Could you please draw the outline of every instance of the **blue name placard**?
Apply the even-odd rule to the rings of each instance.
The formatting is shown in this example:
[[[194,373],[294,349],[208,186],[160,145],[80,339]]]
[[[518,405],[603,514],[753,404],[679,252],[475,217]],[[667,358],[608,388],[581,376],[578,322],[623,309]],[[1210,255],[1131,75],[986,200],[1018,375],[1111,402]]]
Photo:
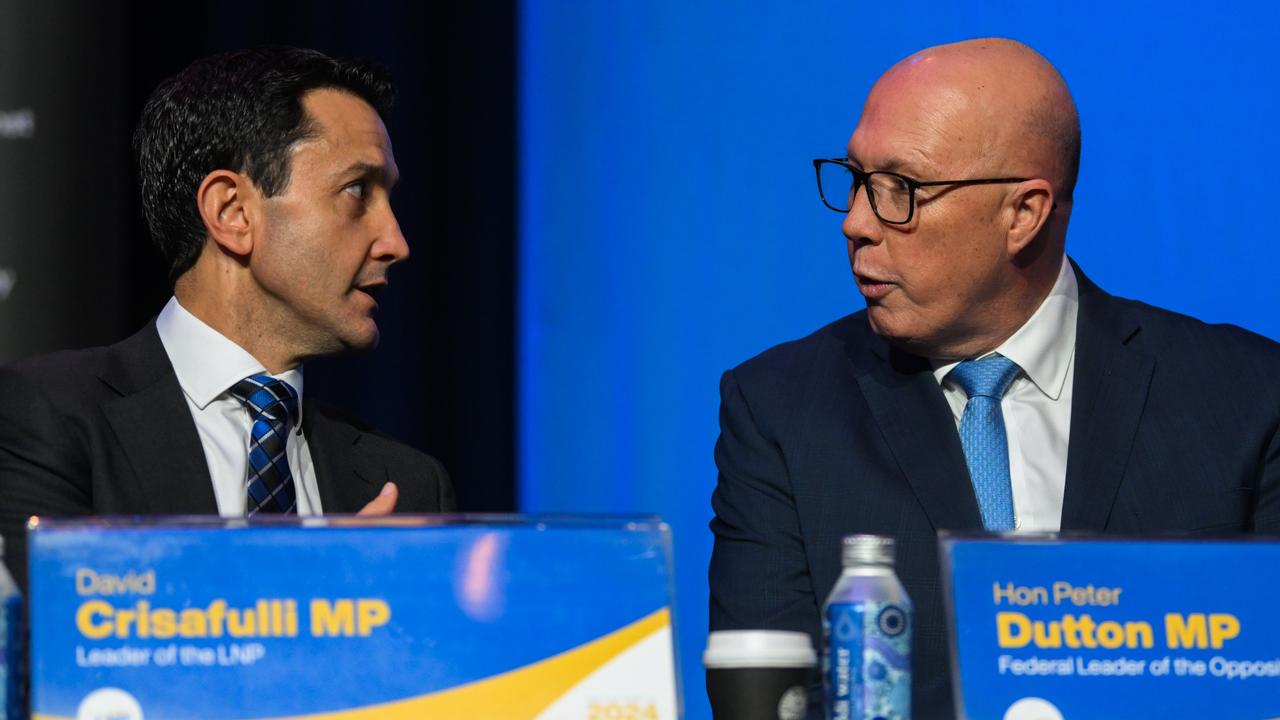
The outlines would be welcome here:
[[[1079,718],[1234,718],[1257,720],[1280,717],[1280,617],[1275,600],[1280,584],[1280,542],[1069,539],[1052,536],[1018,539],[952,537],[943,534],[941,548],[944,576],[950,585],[949,606],[960,716],[976,720],[1073,720]]]
[[[427,517],[368,521],[348,518],[281,521],[38,522],[30,533],[30,600],[33,714],[37,718],[472,718],[611,718],[676,719],[677,710],[670,612],[670,532],[660,521],[486,519],[482,522]]]

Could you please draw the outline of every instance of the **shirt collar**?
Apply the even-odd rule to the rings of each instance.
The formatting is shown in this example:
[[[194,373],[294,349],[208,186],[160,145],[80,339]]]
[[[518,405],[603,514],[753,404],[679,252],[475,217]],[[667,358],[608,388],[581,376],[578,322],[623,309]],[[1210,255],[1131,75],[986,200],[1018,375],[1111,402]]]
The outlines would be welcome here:
[[[1028,320],[1014,334],[998,347],[982,357],[1000,354],[1014,361],[1041,392],[1056,401],[1061,395],[1075,349],[1079,296],[1077,279],[1069,261],[1064,255],[1057,279],[1046,298]],[[940,384],[959,361],[949,361],[944,364],[933,363],[935,377]]]
[[[176,297],[172,297],[157,317],[156,324],[160,338],[184,393],[201,410],[228,391],[236,382],[250,375],[267,372],[265,367],[247,351],[205,323],[181,306]],[[300,366],[272,376],[290,384],[298,392],[298,418],[302,418],[303,396],[303,372]]]

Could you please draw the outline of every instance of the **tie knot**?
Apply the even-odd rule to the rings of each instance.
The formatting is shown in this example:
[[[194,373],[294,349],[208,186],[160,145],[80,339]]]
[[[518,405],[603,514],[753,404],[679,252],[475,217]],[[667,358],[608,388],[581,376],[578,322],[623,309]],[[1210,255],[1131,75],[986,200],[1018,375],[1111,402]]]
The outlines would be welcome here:
[[[230,394],[247,407],[254,419],[265,417],[268,421],[281,424],[286,427],[293,427],[297,413],[298,399],[296,390],[286,382],[263,373],[250,376],[238,382],[229,390]]]
[[[995,355],[982,360],[961,362],[948,374],[964,391],[970,399],[980,396],[1001,399],[1021,368],[1010,359],[1000,355]]]

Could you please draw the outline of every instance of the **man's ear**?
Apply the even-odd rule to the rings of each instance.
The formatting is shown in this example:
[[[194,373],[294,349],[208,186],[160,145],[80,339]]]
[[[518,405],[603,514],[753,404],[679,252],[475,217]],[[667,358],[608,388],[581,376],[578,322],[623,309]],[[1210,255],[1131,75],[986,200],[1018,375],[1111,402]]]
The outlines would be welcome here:
[[[223,251],[241,257],[249,255],[253,246],[253,214],[250,204],[256,190],[246,176],[229,170],[219,169],[208,174],[199,186],[196,199],[199,211],[209,236]]]
[[[1007,251],[1011,257],[1018,255],[1036,239],[1055,208],[1053,186],[1045,179],[1033,179],[1017,184],[1012,197],[1012,216],[1008,230],[1007,243]]]

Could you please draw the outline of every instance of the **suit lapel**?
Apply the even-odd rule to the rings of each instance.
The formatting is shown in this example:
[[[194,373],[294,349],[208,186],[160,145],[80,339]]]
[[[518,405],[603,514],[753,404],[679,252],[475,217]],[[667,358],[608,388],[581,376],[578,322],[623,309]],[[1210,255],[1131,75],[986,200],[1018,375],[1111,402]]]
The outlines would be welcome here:
[[[858,368],[858,383],[874,418],[897,463],[933,526],[938,529],[961,530],[982,530],[982,521],[951,411],[926,360],[889,349],[885,342],[868,331],[863,342],[847,343],[847,349]]]
[[[315,471],[323,512],[328,513],[355,513],[375,497],[388,478],[385,466],[360,447],[361,432],[352,426],[336,422],[323,414],[313,401],[308,401],[304,407],[302,424]]]
[[[191,414],[153,322],[137,334],[109,349],[110,361],[101,379],[121,396],[104,403],[103,411],[124,453],[136,474],[138,488],[150,514],[217,514],[217,506],[203,449]]]
[[[1062,530],[1100,531],[1106,529],[1146,402],[1155,360],[1127,346],[1140,330],[1137,321],[1123,312],[1123,306],[1090,282],[1077,267],[1076,272],[1080,287],[1080,310],[1078,320],[1071,423],[1062,524]]]

